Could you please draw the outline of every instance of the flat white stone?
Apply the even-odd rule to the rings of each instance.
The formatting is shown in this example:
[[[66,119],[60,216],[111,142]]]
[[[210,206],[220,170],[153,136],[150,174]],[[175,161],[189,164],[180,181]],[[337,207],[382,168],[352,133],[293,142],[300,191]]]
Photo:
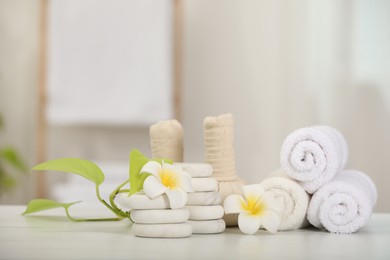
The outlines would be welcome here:
[[[217,220],[199,221],[195,221],[191,220],[187,222],[192,225],[193,230],[193,234],[212,234],[221,233],[225,231],[226,227],[225,221],[223,219],[219,219]]]
[[[213,192],[200,192],[188,193],[188,198],[187,205],[197,205],[201,206],[212,205],[217,205],[221,203],[221,200],[219,192],[215,191],[211,191]]]
[[[189,218],[190,213],[188,209],[185,208],[181,209],[161,209],[135,210],[133,209],[130,214],[132,221],[136,223],[145,224],[162,224],[179,223],[186,222]]]
[[[132,227],[133,232],[136,236],[140,237],[157,238],[180,238],[189,237],[192,233],[192,225],[188,223],[170,224],[144,224],[134,223]],[[154,250],[151,247],[150,250]]]
[[[175,161],[174,165],[179,167],[183,170],[185,171],[193,177],[209,177],[212,175],[213,171],[212,165],[211,164],[203,163],[176,163]]]
[[[224,210],[222,206],[220,205],[215,205],[211,206],[186,206],[186,207],[189,211],[189,219],[192,220],[213,220],[222,218],[224,215]]]
[[[126,200],[127,202],[126,204],[129,208],[134,209],[168,209],[169,207],[169,202],[168,197],[164,194],[153,199],[151,199],[146,195],[142,192],[143,193],[138,193],[134,194],[126,199],[122,197],[120,201],[121,206]]]
[[[215,191],[217,191],[218,187],[218,182],[215,178],[209,177],[203,177],[201,178],[192,178],[191,181],[193,188],[195,192],[196,192]]]

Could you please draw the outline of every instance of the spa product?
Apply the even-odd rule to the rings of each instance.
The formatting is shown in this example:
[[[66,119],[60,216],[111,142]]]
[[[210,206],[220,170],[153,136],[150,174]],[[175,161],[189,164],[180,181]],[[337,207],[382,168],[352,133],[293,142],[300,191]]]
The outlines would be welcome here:
[[[206,162],[212,165],[213,169],[213,176],[219,183],[218,188],[219,194],[220,192],[222,203],[226,197],[231,194],[242,194],[242,190],[241,188],[244,183],[236,174],[234,143],[234,122],[232,114],[226,114],[215,117],[206,117],[204,120],[204,134],[205,156]],[[237,213],[223,216],[227,226],[236,226],[238,216]]]

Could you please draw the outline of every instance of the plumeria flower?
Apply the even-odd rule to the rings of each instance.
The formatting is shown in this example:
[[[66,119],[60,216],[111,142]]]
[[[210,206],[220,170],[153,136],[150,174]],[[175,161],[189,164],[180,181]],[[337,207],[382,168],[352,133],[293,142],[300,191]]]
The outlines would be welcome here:
[[[234,194],[227,197],[224,202],[224,209],[226,214],[239,213],[238,220],[238,224],[241,231],[246,234],[255,234],[259,228],[262,227],[272,233],[276,233],[280,223],[280,217],[277,211],[280,209],[280,205],[271,194],[265,192],[260,184],[254,184],[243,186],[243,191],[244,197]]]
[[[193,192],[193,188],[191,182],[191,177],[188,173],[173,165],[162,162],[161,164],[155,161],[151,161],[146,163],[141,170],[141,172],[152,174],[145,179],[143,186],[144,191],[147,196],[152,199],[156,197],[165,193],[167,196],[170,204],[170,208],[173,209],[181,208],[185,206],[187,202],[187,192]]]

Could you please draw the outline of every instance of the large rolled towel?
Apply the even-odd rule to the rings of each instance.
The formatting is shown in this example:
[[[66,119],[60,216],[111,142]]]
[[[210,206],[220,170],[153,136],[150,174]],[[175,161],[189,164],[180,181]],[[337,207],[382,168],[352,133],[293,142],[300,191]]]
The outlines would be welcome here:
[[[348,147],[346,141],[340,132],[333,128],[326,126],[315,126],[313,127],[301,128],[291,133],[284,141],[281,150],[281,165],[288,175],[299,182],[308,193],[313,193],[322,186],[333,179],[337,172],[339,172],[345,167],[348,157]]]
[[[279,211],[281,222],[280,226],[277,230],[291,230],[296,229],[307,226],[309,224],[306,218],[306,214],[309,202],[309,194],[294,180],[287,176],[283,169],[279,169],[274,171],[271,175],[260,183],[263,187],[266,192],[270,192],[281,205],[280,211]]]
[[[374,182],[365,174],[361,172],[353,170],[345,170],[337,174],[333,180],[322,187],[314,194],[309,204],[307,215],[309,222],[313,225],[319,228],[324,228],[329,231],[335,233],[351,233],[355,232],[364,226],[368,222],[377,199],[377,191]]]

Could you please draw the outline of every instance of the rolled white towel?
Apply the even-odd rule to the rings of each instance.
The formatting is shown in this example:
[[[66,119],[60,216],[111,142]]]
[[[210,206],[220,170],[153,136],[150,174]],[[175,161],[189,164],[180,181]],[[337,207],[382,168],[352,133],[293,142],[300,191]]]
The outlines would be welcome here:
[[[348,157],[348,147],[346,141],[340,132],[333,128],[326,126],[315,126],[313,127],[301,128],[289,134],[283,143],[281,150],[281,165],[288,175],[299,182],[308,193],[313,193],[323,185],[333,179],[337,172],[339,172],[345,167]]]
[[[281,207],[279,212],[281,221],[280,228],[279,226],[278,230],[289,230],[296,229],[307,226],[308,222],[306,218],[306,214],[309,202],[309,194],[294,180],[287,176],[284,170],[280,169],[274,171],[271,175],[260,183],[263,187],[266,192],[270,192],[275,198],[276,200],[280,202]]]
[[[368,222],[377,199],[377,191],[374,182],[365,174],[361,172],[353,170],[345,170],[335,176],[333,180],[322,187],[314,194],[309,204],[307,215],[309,222],[313,225],[319,228],[324,228],[329,231],[335,233],[351,233],[355,232],[364,226]]]

